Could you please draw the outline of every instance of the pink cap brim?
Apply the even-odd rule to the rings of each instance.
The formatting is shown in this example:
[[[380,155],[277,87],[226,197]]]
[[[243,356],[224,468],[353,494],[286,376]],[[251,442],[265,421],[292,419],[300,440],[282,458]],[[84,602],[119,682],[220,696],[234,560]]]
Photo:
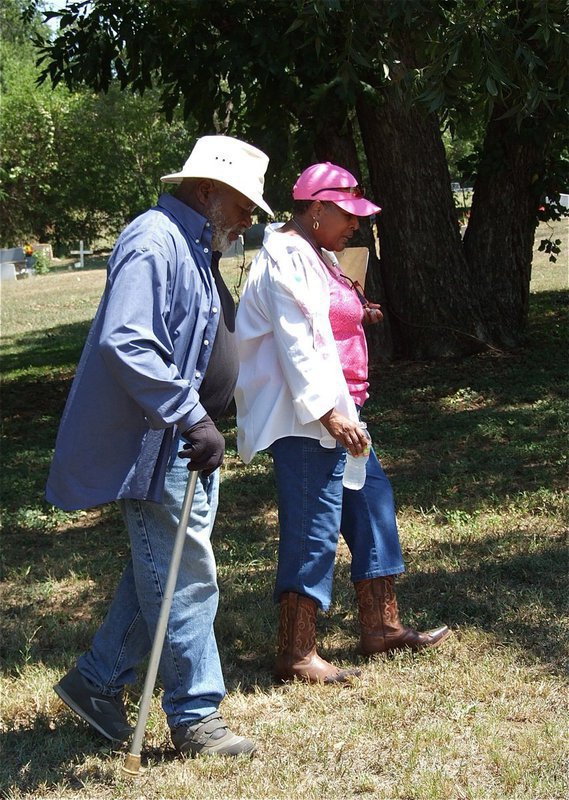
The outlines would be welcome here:
[[[380,212],[382,208],[362,197],[357,197],[349,192],[349,187],[345,187],[348,189],[345,193],[336,189],[321,189],[313,193],[306,187],[299,187],[297,183],[293,188],[293,200],[330,201],[348,213],[358,216],[369,216]]]
[[[332,199],[331,197],[325,198],[333,202],[343,210],[351,214],[364,217],[379,213],[381,208],[365,198],[357,198],[347,194],[346,197],[341,199],[338,198],[339,193],[335,192],[336,197]],[[317,199],[322,199],[322,197],[318,197]]]

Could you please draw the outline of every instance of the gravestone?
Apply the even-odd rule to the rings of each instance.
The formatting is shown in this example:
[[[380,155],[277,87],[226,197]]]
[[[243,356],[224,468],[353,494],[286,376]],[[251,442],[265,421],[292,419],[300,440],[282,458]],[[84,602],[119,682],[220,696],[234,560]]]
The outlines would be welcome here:
[[[223,253],[222,256],[223,258],[234,257],[242,257],[244,254],[244,239],[243,235],[239,235],[237,239],[233,242],[230,245]]]
[[[51,243],[38,243],[33,245],[34,254],[44,254],[49,262],[50,263],[54,260],[53,253],[53,249]]]
[[[79,245],[79,250],[75,251],[70,251],[71,255],[79,255],[81,259],[73,264],[74,268],[84,268],[84,256],[87,255],[92,254],[91,250],[84,249],[84,244],[83,240],[80,240]]]
[[[15,281],[17,277],[18,272],[25,270],[25,256],[22,247],[10,248],[0,249],[0,279],[3,281]]]

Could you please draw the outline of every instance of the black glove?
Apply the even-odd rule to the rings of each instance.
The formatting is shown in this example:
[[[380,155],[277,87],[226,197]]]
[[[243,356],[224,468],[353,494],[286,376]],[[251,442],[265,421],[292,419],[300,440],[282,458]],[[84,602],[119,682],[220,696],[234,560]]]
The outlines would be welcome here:
[[[203,472],[204,476],[208,476],[223,463],[225,443],[224,438],[208,415],[207,415],[181,435],[186,442],[185,446],[179,453],[180,457],[189,459],[188,470]]]

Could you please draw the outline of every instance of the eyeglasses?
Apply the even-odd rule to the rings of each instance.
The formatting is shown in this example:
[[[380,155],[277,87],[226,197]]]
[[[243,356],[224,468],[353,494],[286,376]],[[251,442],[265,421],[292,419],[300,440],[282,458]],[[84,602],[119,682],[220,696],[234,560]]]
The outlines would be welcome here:
[[[311,196],[314,197],[320,193],[328,191],[341,192],[345,194],[349,194],[357,198],[361,198],[364,197],[364,192],[362,187],[358,185],[354,187],[328,187],[322,188],[312,193]]]
[[[351,285],[359,299],[363,307],[365,308],[368,306],[369,302],[365,296],[363,288],[357,280],[353,280],[348,276],[343,273],[340,273],[341,277],[347,281]]]

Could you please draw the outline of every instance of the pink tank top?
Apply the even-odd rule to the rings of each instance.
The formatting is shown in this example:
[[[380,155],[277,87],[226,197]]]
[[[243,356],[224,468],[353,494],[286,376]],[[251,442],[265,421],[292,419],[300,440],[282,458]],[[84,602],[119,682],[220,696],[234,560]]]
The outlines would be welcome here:
[[[362,322],[364,315],[363,307],[359,298],[349,281],[343,276],[337,267],[333,266],[327,271],[330,289],[330,321],[342,368],[350,393],[356,405],[362,407],[368,396],[368,354],[367,343]]]

